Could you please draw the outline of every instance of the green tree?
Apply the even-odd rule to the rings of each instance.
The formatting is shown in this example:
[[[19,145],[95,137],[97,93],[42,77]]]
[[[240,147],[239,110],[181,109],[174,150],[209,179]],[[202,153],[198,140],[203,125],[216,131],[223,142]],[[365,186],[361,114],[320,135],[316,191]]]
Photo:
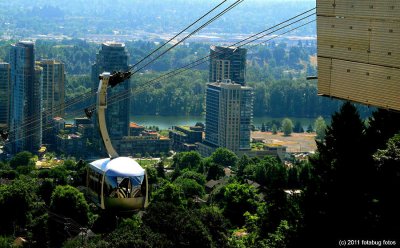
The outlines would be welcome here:
[[[315,125],[316,135],[316,139],[321,140],[323,140],[325,136],[326,124],[324,118],[321,116],[320,116],[315,120],[314,127]]]
[[[163,161],[159,161],[161,162],[157,163],[157,168],[156,166],[157,173],[157,177],[162,178],[166,179],[165,178],[166,176],[165,174],[164,163]]]
[[[311,123],[310,123],[307,128],[307,133],[311,133],[315,130],[314,129]]]
[[[237,177],[240,178],[244,178],[245,176],[245,170],[248,166],[253,163],[252,162],[249,157],[245,154],[240,158],[239,162],[238,160],[238,164]]]
[[[51,197],[50,209],[55,213],[71,218],[82,225],[87,225],[89,218],[88,214],[89,210],[89,207],[82,193],[77,189],[71,186],[68,185],[64,186],[58,186],[55,188]]]
[[[374,154],[377,149],[384,149],[387,144],[387,141],[396,134],[400,132],[400,113],[391,111],[384,109],[379,109],[371,114],[373,115],[368,118],[368,126],[366,131],[366,135],[369,142],[368,147],[370,154]]]
[[[304,130],[302,125],[300,121],[298,119],[295,123],[295,125],[293,131],[296,133],[304,133]]]
[[[22,177],[16,180],[15,180],[9,185],[0,185],[0,216],[1,222],[0,229],[0,233],[10,234],[15,227],[19,227],[24,228],[31,220],[31,212],[34,208],[35,201],[36,195],[37,184],[36,180],[32,179],[28,177]]]
[[[182,174],[176,179],[192,179],[196,181],[199,185],[205,185],[206,181],[206,179],[204,175],[193,171],[187,170],[186,170],[182,172]]]
[[[148,178],[148,182],[150,185],[154,184],[158,182],[157,171],[154,167],[150,167],[150,166],[146,168],[146,173]]]
[[[198,216],[203,224],[208,230],[212,238],[215,247],[227,247],[228,237],[228,223],[223,215],[221,210],[216,207],[204,207],[196,211],[196,216]]]
[[[397,194],[400,187],[400,134],[397,134],[388,141],[385,149],[378,150],[373,157],[378,168],[378,180],[379,178],[378,196],[380,208],[380,219],[379,228],[380,232],[388,237],[396,237],[399,231],[394,228],[400,220],[400,215],[399,211],[400,205],[398,200],[393,196]]]
[[[153,197],[153,202],[167,202],[180,206],[184,204],[183,194],[182,190],[180,186],[172,183],[167,182],[154,192]]]
[[[45,178],[47,179],[44,179],[38,188],[38,194],[44,201],[47,205],[49,205],[51,201],[51,197],[54,190],[56,186],[55,185],[53,181],[53,179]]]
[[[348,102],[343,104],[339,112],[335,113],[332,117],[331,125],[327,127],[324,142],[317,141],[318,153],[309,160],[313,166],[312,173],[312,180],[306,188],[305,195],[305,221],[307,229],[307,233],[313,236],[317,235],[319,239],[333,242],[337,237],[351,235],[370,233],[365,222],[368,215],[370,204],[366,197],[366,191],[370,182],[374,180],[368,176],[369,170],[366,155],[366,144],[364,134],[364,124],[354,106]],[[335,230],[335,233],[324,231],[325,227],[328,230]],[[305,240],[310,237],[304,236]]]
[[[163,235],[165,239],[170,240],[174,247],[212,247],[212,242],[211,235],[209,234],[207,229],[195,213],[193,212],[177,206],[169,202],[158,202],[150,205],[143,217],[143,223],[156,233]]]
[[[201,185],[193,179],[185,178],[179,178],[173,182],[178,185],[179,185],[182,190],[185,197],[187,198],[191,198],[196,196],[203,197],[205,194],[204,186],[202,185]]]
[[[293,125],[292,121],[288,118],[284,118],[286,119],[283,119],[282,124],[282,130],[285,136],[290,136],[293,131]]]
[[[267,187],[269,189],[283,189],[287,184],[287,173],[286,169],[283,164],[278,161],[275,157],[270,156],[266,156],[257,164],[253,167],[254,171],[253,173],[255,181],[262,185]]]
[[[272,134],[276,135],[278,131],[277,126],[274,124],[273,123],[272,130]]]
[[[217,148],[215,152],[210,156],[211,160],[216,164],[220,165],[224,167],[230,167],[228,166],[235,167],[238,160],[238,158],[235,153],[234,153],[228,149],[220,147],[221,148]]]
[[[262,123],[261,130],[261,132],[266,132],[266,128],[264,123]]]
[[[10,160],[10,166],[15,169],[16,168],[19,166],[28,166],[30,163],[30,161],[33,157],[32,153],[25,151],[18,153]]]
[[[11,248],[13,247],[12,242],[13,242],[12,237],[0,236],[0,247],[3,248]]]
[[[254,187],[247,184],[232,183],[223,187],[219,193],[223,196],[219,197],[215,197],[221,199],[219,203],[222,207],[224,215],[234,224],[240,226],[244,224],[245,220],[244,216],[243,216],[245,212],[255,213],[259,204],[259,198],[256,191]]]
[[[217,180],[222,177],[225,176],[224,168],[222,165],[212,162],[210,162],[206,165],[208,169],[207,172],[207,180],[212,180],[210,179]]]
[[[77,235],[76,228],[87,225],[89,220],[89,207],[82,193],[77,189],[69,185],[64,186],[57,186],[54,190],[51,197],[50,210],[52,212],[47,222],[48,233],[50,246],[56,247],[60,247],[63,242],[69,237],[70,233],[75,233]]]
[[[178,153],[174,156],[173,161],[173,166],[176,168],[183,169],[187,168],[193,170],[197,170],[201,163],[202,159],[199,153],[195,151],[191,151],[189,152],[184,152]]]

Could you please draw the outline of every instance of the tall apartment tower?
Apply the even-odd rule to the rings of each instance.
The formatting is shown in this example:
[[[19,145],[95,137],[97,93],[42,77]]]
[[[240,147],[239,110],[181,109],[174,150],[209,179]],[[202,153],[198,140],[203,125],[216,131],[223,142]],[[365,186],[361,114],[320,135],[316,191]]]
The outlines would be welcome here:
[[[214,46],[210,46],[210,57],[209,78],[209,82],[221,82],[229,79],[234,82],[245,86],[246,62],[246,58],[247,50],[243,48],[228,47]]]
[[[43,69],[42,76],[43,82],[42,89],[43,87],[42,104],[43,109],[45,112],[45,117],[51,119],[54,117],[64,117],[65,113],[65,69],[64,64],[58,61],[50,59],[45,59],[35,63]]]
[[[10,147],[13,154],[25,150],[33,152],[37,151],[41,145],[42,131],[42,118],[41,114],[42,104],[42,80],[41,75],[42,71],[40,67],[35,67],[34,43],[29,41],[22,41],[12,45],[10,52],[10,65],[11,85],[10,98],[11,100],[9,116],[10,126]]]
[[[205,144],[216,147],[224,147],[236,152],[250,149],[250,126],[252,122],[253,97],[252,88],[240,85],[227,80],[224,82],[209,83],[207,86],[206,99],[206,115]]]
[[[53,118],[58,117],[64,118],[65,114],[65,69],[64,64],[58,61],[50,59],[45,59],[37,62],[36,61],[36,65],[42,68],[42,123],[42,127],[43,131],[42,140],[43,143],[49,146],[55,143],[53,124]]]
[[[120,139],[124,136],[129,136],[130,102],[130,97],[116,103],[111,102],[112,97],[129,90],[130,86],[130,81],[128,80],[110,89],[108,96],[109,102],[107,108],[106,119],[108,130],[112,141]],[[99,75],[104,72],[111,72],[120,70],[125,71],[128,69],[128,53],[123,43],[103,43],[100,50],[96,56],[96,61],[92,68],[92,74],[93,88],[97,90],[99,83]]]
[[[4,62],[0,62],[0,129],[9,127],[9,120],[10,100],[10,64]]]

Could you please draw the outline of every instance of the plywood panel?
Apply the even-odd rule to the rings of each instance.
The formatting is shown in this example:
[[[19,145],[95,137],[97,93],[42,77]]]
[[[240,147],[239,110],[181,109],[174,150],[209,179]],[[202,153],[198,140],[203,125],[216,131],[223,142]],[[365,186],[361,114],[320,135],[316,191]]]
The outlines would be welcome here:
[[[316,4],[317,10],[317,15],[332,16],[334,15],[334,5],[335,1],[333,0],[318,0]]]
[[[318,29],[317,31],[318,35],[318,56],[337,58],[362,62],[368,62],[369,51],[370,47],[369,38],[370,40],[371,27],[370,29],[371,24],[369,20],[363,20],[348,18],[324,17],[318,17],[317,25]]]
[[[374,4],[373,15],[375,18],[384,19],[400,19],[400,1],[396,0],[374,0]]]
[[[321,6],[321,11],[324,15],[318,15],[317,20],[318,49],[319,63],[322,63],[318,70],[319,84],[319,93],[366,104],[400,111],[400,0],[335,0],[331,8],[328,1],[317,0],[317,6]],[[332,8],[335,13],[331,14]]]
[[[331,63],[332,59],[328,58],[318,57],[318,93],[321,94],[326,95],[330,95],[330,91],[331,73]]]
[[[330,90],[331,96],[358,102],[370,105],[393,109],[400,110],[400,70],[398,69],[384,67],[346,61],[340,60],[332,60],[331,81]]]
[[[374,0],[336,0],[335,3],[335,14],[336,16],[347,17],[351,16],[354,17],[361,17],[366,18],[373,17],[374,13],[373,11],[374,9]]]
[[[317,15],[329,16],[352,17],[364,18],[387,19],[400,19],[400,1],[396,0],[317,0]]]
[[[382,20],[373,20],[372,25],[371,39],[370,50],[371,50],[369,63],[382,65],[394,67],[400,67],[400,45],[399,47],[400,39],[400,22],[396,21]]]

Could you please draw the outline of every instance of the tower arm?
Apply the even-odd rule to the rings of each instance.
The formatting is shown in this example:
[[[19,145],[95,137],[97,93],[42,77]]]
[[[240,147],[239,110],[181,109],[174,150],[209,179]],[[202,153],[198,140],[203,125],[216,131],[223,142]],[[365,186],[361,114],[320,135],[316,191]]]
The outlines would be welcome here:
[[[118,153],[116,151],[113,147],[107,129],[105,117],[105,111],[107,107],[107,90],[109,83],[110,77],[111,77],[110,73],[105,72],[100,75],[100,81],[98,90],[97,95],[97,111],[98,117],[97,119],[102,139],[105,146],[108,154],[111,159],[119,157]]]

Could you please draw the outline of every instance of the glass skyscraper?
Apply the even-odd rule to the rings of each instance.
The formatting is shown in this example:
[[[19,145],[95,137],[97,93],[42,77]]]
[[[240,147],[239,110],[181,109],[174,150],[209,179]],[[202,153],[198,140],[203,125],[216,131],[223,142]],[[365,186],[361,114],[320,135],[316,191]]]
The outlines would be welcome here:
[[[51,119],[55,117],[64,117],[65,111],[65,73],[64,64],[58,61],[50,59],[43,59],[36,64],[43,68],[42,79],[43,77],[43,86],[42,84],[43,92],[43,97],[42,95],[43,103],[43,110],[45,111],[46,119]]]
[[[246,49],[225,47],[211,46],[210,51],[209,84],[207,84],[206,95],[205,141],[197,146],[200,153],[205,156],[209,156],[218,147],[224,147],[235,152],[250,150],[250,139],[253,109],[253,93],[252,88],[245,86],[246,63]]]
[[[108,92],[108,103],[106,115],[107,128],[111,139],[113,141],[120,139],[124,136],[129,136],[130,105],[130,98],[128,97],[123,100],[113,103],[112,98],[122,93],[126,93],[130,88],[130,81],[126,80],[113,88],[110,88]],[[93,87],[97,90],[99,83],[99,75],[104,72],[125,71],[128,69],[128,53],[123,43],[103,43],[99,52],[96,56],[96,61],[92,68],[92,75]]]
[[[216,147],[224,147],[236,152],[242,150],[246,150],[250,149],[250,126],[252,122],[253,98],[252,88],[227,81],[226,82],[216,83],[210,83],[207,85],[206,100],[206,117],[205,142]]]
[[[9,122],[8,120],[9,116],[10,102],[10,64],[4,62],[0,62],[0,128],[5,128],[9,126]]]
[[[12,45],[10,52],[10,71],[11,79],[10,110],[9,114],[10,118],[10,147],[13,154],[25,150],[35,152],[40,148],[42,139],[42,118],[41,114],[42,106],[42,80],[41,75],[42,71],[40,67],[35,67],[34,43],[29,41],[22,41]]]
[[[210,57],[209,78],[209,82],[221,82],[228,79],[238,84],[245,85],[246,63],[246,58],[247,50],[243,48],[228,47],[216,46],[210,46]]]
[[[50,145],[55,143],[53,124],[53,118],[58,117],[64,118],[65,112],[65,73],[64,64],[58,61],[51,59],[42,59],[44,60],[37,61],[36,65],[42,67],[42,107],[43,139],[43,143],[49,146]]]

